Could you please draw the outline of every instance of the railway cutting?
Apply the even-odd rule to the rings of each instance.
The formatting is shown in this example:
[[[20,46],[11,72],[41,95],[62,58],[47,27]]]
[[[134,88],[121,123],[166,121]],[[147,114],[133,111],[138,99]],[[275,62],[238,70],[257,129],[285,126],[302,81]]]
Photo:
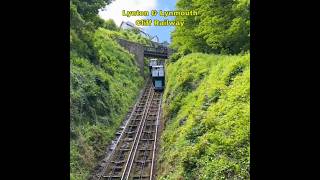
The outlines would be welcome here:
[[[161,113],[161,107],[162,91],[156,91],[152,83],[149,79],[141,96],[133,108],[129,117],[123,128],[123,132],[117,134],[119,135],[118,139],[113,150],[104,164],[102,171],[95,175],[93,179],[100,180],[116,180],[114,179],[123,180],[134,179],[147,180],[145,179],[151,180],[155,179],[155,164],[157,148],[157,139],[159,134],[158,130]]]

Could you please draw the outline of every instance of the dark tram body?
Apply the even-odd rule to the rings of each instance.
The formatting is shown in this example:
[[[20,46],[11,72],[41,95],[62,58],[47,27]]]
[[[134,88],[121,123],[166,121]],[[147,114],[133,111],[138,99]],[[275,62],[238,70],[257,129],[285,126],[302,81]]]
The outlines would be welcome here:
[[[164,89],[165,83],[165,75],[164,66],[162,62],[160,60],[156,59],[150,59],[149,64],[150,75],[152,80],[153,85],[155,90],[160,91],[162,91]]]

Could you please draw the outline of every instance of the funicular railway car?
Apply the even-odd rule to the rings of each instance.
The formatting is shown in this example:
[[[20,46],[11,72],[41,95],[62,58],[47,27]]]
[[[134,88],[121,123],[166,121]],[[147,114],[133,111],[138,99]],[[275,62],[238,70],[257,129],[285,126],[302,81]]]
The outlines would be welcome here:
[[[155,65],[157,66],[152,66],[152,80],[154,87],[155,91],[156,90],[162,91],[164,89],[165,81],[165,77],[164,66],[162,65]]]
[[[156,59],[150,59],[149,62],[149,68],[150,76],[152,76],[152,66],[154,66],[158,65],[158,60]]]
[[[158,59],[150,59],[149,64],[150,73],[154,88],[156,90],[160,91],[164,89],[165,81],[165,75],[164,66],[162,61]]]

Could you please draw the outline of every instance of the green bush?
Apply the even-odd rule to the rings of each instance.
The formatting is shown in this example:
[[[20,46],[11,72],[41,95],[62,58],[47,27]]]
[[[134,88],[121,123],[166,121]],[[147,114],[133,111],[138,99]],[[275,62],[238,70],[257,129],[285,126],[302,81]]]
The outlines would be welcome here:
[[[181,58],[177,61],[173,63],[167,63],[166,68],[166,88],[164,93],[163,106],[163,111],[166,127],[161,137],[161,145],[158,170],[159,179],[249,179],[250,147],[249,137],[250,133],[250,66],[249,60],[250,54],[239,55],[235,56],[217,55],[212,55],[196,53]]]

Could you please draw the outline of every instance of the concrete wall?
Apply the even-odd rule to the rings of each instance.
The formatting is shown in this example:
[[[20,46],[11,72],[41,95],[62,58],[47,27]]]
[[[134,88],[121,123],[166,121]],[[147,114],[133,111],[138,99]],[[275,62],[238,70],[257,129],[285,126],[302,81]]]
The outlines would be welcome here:
[[[140,72],[142,76],[144,73],[144,49],[142,45],[138,43],[131,42],[123,39],[117,39],[118,43],[123,47],[129,51],[130,53],[134,54],[136,62],[136,63],[140,69]]]

